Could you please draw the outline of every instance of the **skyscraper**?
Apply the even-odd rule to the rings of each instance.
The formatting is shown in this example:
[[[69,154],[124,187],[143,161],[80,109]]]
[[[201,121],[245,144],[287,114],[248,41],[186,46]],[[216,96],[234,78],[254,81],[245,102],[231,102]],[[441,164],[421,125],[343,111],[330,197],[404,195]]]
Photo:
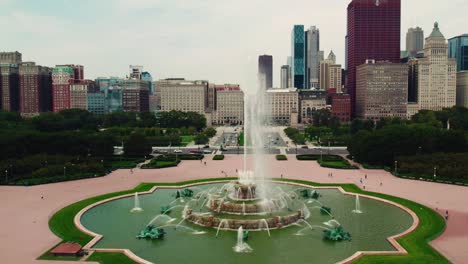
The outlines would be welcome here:
[[[306,70],[307,66],[306,61],[306,39],[303,25],[295,25],[292,31],[292,71],[293,87],[300,89],[307,89],[306,80],[307,75],[306,74]]]
[[[283,89],[289,88],[289,79],[290,69],[289,65],[283,65],[281,68],[281,82],[280,86],[282,90]]]
[[[409,62],[410,66],[410,75],[409,80],[416,83],[410,84],[410,92],[416,99],[416,103],[408,107],[408,116],[412,116],[420,110],[426,110],[439,111],[445,108],[449,108],[456,105],[456,59],[448,59],[448,45],[446,39],[440,31],[437,23],[435,23],[434,28],[430,36],[426,40],[424,51],[424,58],[417,59],[413,59]]]
[[[273,87],[273,57],[270,55],[261,55],[263,56],[259,56],[258,63],[258,69],[259,77],[261,81],[261,87],[264,89],[269,89]]]
[[[0,103],[0,109],[7,111],[19,111],[19,73],[18,64],[0,63],[0,94],[1,98]]]
[[[315,25],[309,28],[306,34],[307,36],[307,73],[308,79],[307,88],[320,88],[320,62],[324,60],[324,56],[323,51],[320,51],[320,31]]]
[[[424,31],[419,27],[415,27],[417,28],[409,28],[407,33],[406,36],[406,49],[408,56],[415,56],[418,52],[423,50],[424,46]]]
[[[20,109],[21,115],[30,117],[38,114],[42,112],[47,112],[52,110],[52,71],[50,68],[37,65],[33,62],[29,62],[27,63],[22,63],[19,67],[20,89]]]
[[[335,89],[339,92],[341,92],[342,80],[342,74],[341,65],[336,64],[336,57],[332,50],[327,59],[320,62],[320,89],[324,90]]]
[[[356,67],[365,63],[367,59],[373,59],[379,61],[385,60],[396,63],[400,62],[401,4],[401,0],[384,1],[374,0],[353,0],[348,7],[347,35],[348,39],[347,43],[348,47],[347,52],[348,56],[347,61],[347,78],[346,82],[347,90],[351,97],[352,103],[352,112],[355,113],[356,93]]]
[[[451,58],[455,58],[457,61],[457,71],[468,71],[468,34],[464,34],[464,35],[459,36],[449,39],[449,57]]]

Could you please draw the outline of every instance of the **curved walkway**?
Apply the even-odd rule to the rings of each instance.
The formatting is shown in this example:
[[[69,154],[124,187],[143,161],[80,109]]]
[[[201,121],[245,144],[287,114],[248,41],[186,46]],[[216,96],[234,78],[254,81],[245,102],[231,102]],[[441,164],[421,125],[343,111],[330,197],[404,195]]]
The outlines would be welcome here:
[[[133,188],[142,182],[178,182],[204,178],[213,178],[224,177],[223,171],[232,176],[236,176],[236,169],[241,169],[243,162],[242,156],[226,156],[225,161],[213,161],[209,155],[205,160],[207,165],[198,161],[183,161],[178,167],[160,170],[144,170],[134,169],[132,174],[129,170],[120,170],[102,178],[84,180],[30,187],[0,187],[0,217],[1,221],[0,230],[0,263],[68,263],[72,262],[46,261],[38,261],[34,259],[61,241],[48,229],[48,220],[55,212],[72,203],[80,200],[102,194]],[[384,171],[378,170],[334,170],[320,167],[316,162],[304,161],[297,161],[293,155],[289,156],[289,161],[276,161],[274,155],[265,156],[265,164],[268,169],[267,174],[278,178],[282,175],[286,178],[304,180],[323,183],[353,183],[367,190],[384,193],[409,199],[426,205],[437,210],[443,215],[447,209],[450,215],[447,229],[444,234],[431,244],[445,255],[452,263],[468,263],[468,250],[466,246],[468,242],[468,188],[464,187],[399,179]],[[328,173],[333,173],[333,177],[328,177]],[[363,184],[359,183],[362,178]]]

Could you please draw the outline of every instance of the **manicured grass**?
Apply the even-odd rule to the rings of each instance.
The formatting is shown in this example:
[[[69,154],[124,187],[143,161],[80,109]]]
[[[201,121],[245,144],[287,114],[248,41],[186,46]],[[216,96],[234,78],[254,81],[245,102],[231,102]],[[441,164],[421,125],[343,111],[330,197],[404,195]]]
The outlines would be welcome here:
[[[276,179],[279,181],[299,183],[319,187],[340,187],[349,192],[374,196],[398,203],[408,208],[417,214],[420,220],[417,230],[406,236],[397,240],[409,253],[408,255],[396,256],[366,256],[359,259],[354,263],[365,264],[380,264],[384,263],[395,264],[405,263],[424,264],[428,263],[435,264],[447,264],[450,262],[431,247],[428,243],[439,236],[445,229],[445,221],[439,214],[427,207],[411,201],[404,199],[383,194],[367,192],[360,190],[356,185],[350,184],[339,185],[337,184],[321,184],[296,180],[284,180]],[[220,178],[218,179],[206,179],[180,183],[167,184],[151,183],[144,183],[131,190],[113,193],[99,196],[80,201],[64,208],[59,211],[50,219],[49,224],[50,229],[65,242],[68,241],[74,241],[84,245],[89,242],[92,238],[80,232],[75,226],[73,222],[74,216],[80,211],[87,206],[102,200],[121,195],[147,191],[156,186],[176,186],[220,180],[232,180],[235,178]],[[123,256],[121,254],[107,255],[111,253],[99,253],[95,258],[101,258],[103,264],[112,263],[128,263],[119,261]],[[47,251],[40,259],[54,259]]]
[[[136,264],[136,263],[125,255],[120,253],[109,253],[95,252],[86,260],[89,262],[97,262],[101,264],[117,264],[115,263],[122,264]]]
[[[296,159],[303,161],[317,161],[321,167],[331,168],[336,169],[359,169],[356,167],[351,165],[347,160],[340,156],[336,155],[321,155],[311,154],[308,154],[304,155],[296,155]]]
[[[152,161],[147,164],[144,165],[140,168],[145,169],[157,169],[173,167],[177,167],[180,162],[180,160],[175,160],[171,161],[167,160],[161,160],[153,159]]]
[[[245,137],[244,136],[244,132],[241,132],[239,135],[238,142],[239,146],[244,146],[244,141]]]
[[[276,160],[280,161],[284,161],[288,160],[286,155],[276,155]]]
[[[213,158],[213,160],[218,160],[216,161],[223,160],[224,160],[225,156],[223,155],[215,155]]]
[[[185,146],[189,144],[190,143],[195,141],[195,136],[181,136],[182,142],[181,140],[181,145]]]
[[[347,160],[333,161],[322,160],[322,161],[319,160],[318,162],[322,167],[338,169],[359,169],[356,167],[351,165]]]

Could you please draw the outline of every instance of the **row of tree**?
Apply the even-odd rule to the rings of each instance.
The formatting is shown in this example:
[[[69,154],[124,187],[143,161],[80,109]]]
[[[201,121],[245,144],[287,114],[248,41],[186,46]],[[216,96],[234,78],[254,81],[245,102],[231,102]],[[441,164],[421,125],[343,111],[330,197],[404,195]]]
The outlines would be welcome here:
[[[0,112],[0,129],[10,129],[12,128],[29,130],[34,129],[43,132],[72,131],[77,130],[88,130],[97,131],[98,129],[116,127],[145,128],[158,127],[179,129],[184,128],[200,131],[206,127],[206,120],[205,116],[194,112],[182,112],[178,111],[162,112],[157,116],[153,113],[146,112],[144,113],[116,112],[100,116],[91,113],[85,110],[75,109],[71,109],[62,111],[58,113],[43,113],[38,116],[31,118],[22,118],[18,113],[6,112]]]

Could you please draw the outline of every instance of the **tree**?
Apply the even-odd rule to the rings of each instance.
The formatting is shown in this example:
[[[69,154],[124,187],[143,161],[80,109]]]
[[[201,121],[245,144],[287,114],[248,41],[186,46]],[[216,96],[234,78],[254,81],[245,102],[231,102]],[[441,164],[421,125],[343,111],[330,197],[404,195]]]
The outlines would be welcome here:
[[[207,135],[203,133],[198,134],[195,138],[195,144],[199,145],[206,144],[209,142],[209,139]]]
[[[206,135],[207,136],[210,138],[214,137],[215,136],[217,132],[216,129],[212,128],[214,127],[208,127],[210,128],[206,128],[204,131],[204,132]]]
[[[148,155],[151,153],[152,149],[151,145],[148,142],[148,141],[144,135],[140,133],[134,133],[129,136],[129,137],[127,141],[125,142],[124,147],[124,151],[125,155],[130,156],[143,156]]]

